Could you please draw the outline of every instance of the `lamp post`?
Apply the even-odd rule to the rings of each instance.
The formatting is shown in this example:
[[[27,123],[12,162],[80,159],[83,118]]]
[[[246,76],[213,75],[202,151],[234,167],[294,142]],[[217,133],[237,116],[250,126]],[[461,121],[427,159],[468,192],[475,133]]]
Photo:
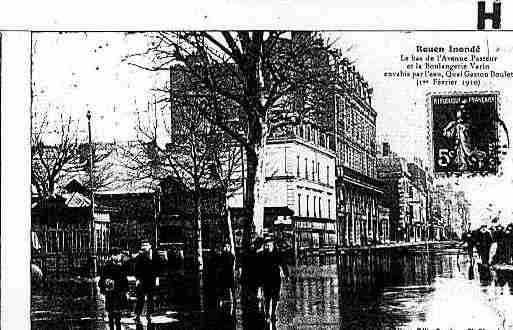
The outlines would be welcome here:
[[[88,132],[89,154],[89,167],[90,201],[90,221],[89,225],[90,243],[90,249],[92,264],[92,277],[96,276],[97,270],[96,231],[94,214],[95,214],[94,190],[93,181],[93,170],[94,166],[93,161],[93,149],[92,145],[91,122],[91,113],[89,109],[88,109],[86,114],[88,122]]]

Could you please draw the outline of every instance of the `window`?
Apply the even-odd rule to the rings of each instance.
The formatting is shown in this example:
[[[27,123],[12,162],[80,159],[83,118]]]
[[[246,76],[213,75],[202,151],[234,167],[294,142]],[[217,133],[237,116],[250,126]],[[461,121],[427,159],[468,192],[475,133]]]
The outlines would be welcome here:
[[[309,195],[307,195],[306,198],[306,216],[309,217]]]
[[[326,183],[329,184],[330,182],[329,170],[329,166],[327,166],[326,169]]]
[[[317,205],[316,200],[317,199],[315,195],[313,198],[313,216],[316,217],[317,215],[316,209]]]
[[[321,197],[319,197],[318,202],[318,208],[319,218],[322,218],[322,201]]]
[[[320,164],[318,161],[317,166],[317,181],[321,182],[320,181]]]
[[[307,165],[308,167],[308,161],[306,157],[305,159],[305,178],[308,179],[308,170]]]
[[[331,218],[331,201],[329,198],[327,202],[328,202],[327,212],[328,210],[328,218]]]
[[[298,154],[297,159],[297,171],[296,176],[299,177],[300,175],[300,157]]]
[[[316,161],[312,160],[312,170],[311,168],[312,172],[311,179],[314,180],[315,180],[315,162]]]

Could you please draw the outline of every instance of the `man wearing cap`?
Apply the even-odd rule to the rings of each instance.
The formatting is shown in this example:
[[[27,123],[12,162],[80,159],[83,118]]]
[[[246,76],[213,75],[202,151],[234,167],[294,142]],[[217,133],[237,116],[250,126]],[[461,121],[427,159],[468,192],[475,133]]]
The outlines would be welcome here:
[[[276,311],[280,295],[282,278],[288,277],[288,267],[285,265],[281,256],[275,248],[274,241],[271,237],[265,238],[264,249],[261,255],[261,271],[263,282],[263,287],[265,303],[265,308],[266,320],[270,317],[271,321],[276,321]]]
[[[159,260],[158,254],[153,250],[149,240],[143,239],[141,242],[141,249],[135,260],[135,271],[136,283],[137,299],[135,313],[136,313],[135,320],[138,322],[142,313],[145,297],[147,297],[147,319],[151,321],[151,315],[153,312],[153,299],[155,287],[158,285],[158,280],[157,276],[158,272]]]

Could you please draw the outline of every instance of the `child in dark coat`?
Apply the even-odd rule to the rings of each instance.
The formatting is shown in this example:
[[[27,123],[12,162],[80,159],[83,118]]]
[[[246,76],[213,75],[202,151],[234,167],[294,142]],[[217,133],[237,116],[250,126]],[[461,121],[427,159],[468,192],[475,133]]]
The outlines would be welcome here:
[[[121,312],[126,306],[126,297],[129,285],[128,283],[126,271],[122,263],[122,254],[120,249],[113,248],[110,254],[110,258],[107,264],[105,265],[101,275],[99,283],[100,293],[105,294],[105,308],[108,313],[109,319],[109,326],[111,330],[121,330]]]

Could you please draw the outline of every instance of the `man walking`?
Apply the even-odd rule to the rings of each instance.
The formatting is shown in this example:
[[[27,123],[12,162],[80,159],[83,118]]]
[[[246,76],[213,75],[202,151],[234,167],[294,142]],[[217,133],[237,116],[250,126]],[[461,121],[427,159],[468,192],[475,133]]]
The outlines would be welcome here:
[[[490,255],[490,251],[492,243],[492,236],[486,225],[482,225],[479,231],[479,235],[477,243],[477,249],[481,259],[482,264],[484,265],[488,265],[489,263]]]
[[[235,257],[232,252],[230,243],[226,243],[217,258],[217,262],[216,283],[219,289],[217,303],[218,307],[221,308],[225,297],[227,292],[230,303],[233,307],[234,299],[234,281],[235,261]]]
[[[252,243],[251,247],[242,253],[240,259],[238,259],[240,268],[241,298],[242,320],[244,330],[245,329],[260,329],[263,327],[260,310],[260,301],[258,293],[262,283],[261,272],[262,274],[261,261],[261,255],[259,252],[263,243],[263,238],[257,237]]]
[[[158,265],[159,258],[156,252],[152,248],[151,243],[146,239],[141,240],[141,249],[135,260],[135,271],[136,283],[137,299],[135,312],[136,314],[135,319],[136,323],[140,321],[140,317],[142,313],[145,300],[147,296],[147,316],[148,321],[151,321],[151,315],[153,312],[153,298],[155,289],[158,284],[158,280],[157,276],[159,263]]]
[[[276,312],[277,306],[280,298],[280,294],[282,279],[288,277],[288,267],[285,265],[281,256],[275,248],[274,241],[270,238],[266,238],[264,245],[264,250],[261,256],[261,272],[263,279],[263,287],[265,303],[265,309],[266,319],[276,322]]]
[[[129,285],[128,283],[126,271],[122,262],[122,253],[120,249],[116,248],[112,248],[110,252],[110,258],[103,270],[99,283],[100,292],[105,295],[105,308],[108,313],[109,321],[109,328],[112,330],[121,330],[121,312],[126,306],[127,293]]]

